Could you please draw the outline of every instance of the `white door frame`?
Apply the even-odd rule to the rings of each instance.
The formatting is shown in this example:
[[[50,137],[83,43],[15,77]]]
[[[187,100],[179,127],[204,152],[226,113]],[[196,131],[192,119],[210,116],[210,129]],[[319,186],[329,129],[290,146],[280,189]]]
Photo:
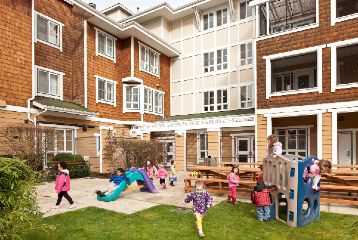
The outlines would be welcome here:
[[[357,163],[356,154],[356,133],[358,130],[358,128],[348,128],[346,129],[337,129],[337,144],[338,142],[338,134],[344,132],[352,132],[353,139],[352,140],[352,148],[353,150],[352,154],[353,158],[353,164]],[[337,162],[336,162],[338,165],[338,143],[337,146]]]
[[[255,162],[255,157],[249,157],[251,151],[251,154],[255,155],[254,146],[254,144],[255,136],[251,134],[250,135],[246,134],[242,136],[238,135],[233,135],[232,138],[232,162],[235,158],[235,160],[239,160],[237,159],[238,147],[238,142],[241,140],[247,140],[248,142],[248,149],[247,153],[248,157],[248,162]],[[236,145],[235,143],[236,140]]]

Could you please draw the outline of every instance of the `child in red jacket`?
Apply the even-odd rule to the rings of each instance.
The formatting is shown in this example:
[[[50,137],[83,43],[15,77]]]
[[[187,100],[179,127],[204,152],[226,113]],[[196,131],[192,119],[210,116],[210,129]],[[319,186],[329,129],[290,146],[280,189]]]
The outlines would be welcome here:
[[[64,197],[68,200],[70,204],[70,208],[72,208],[76,207],[76,205],[68,194],[68,192],[70,189],[70,179],[69,172],[67,169],[67,163],[62,161],[58,163],[58,173],[56,177],[56,183],[55,188],[57,195],[58,193],[58,198],[56,204],[55,209],[58,209],[63,197]]]
[[[276,190],[276,187],[269,187],[265,185],[263,181],[258,181],[256,186],[254,188],[253,196],[252,198],[253,202],[257,207],[257,217],[260,222],[265,221],[265,222],[269,221],[270,217],[270,212],[271,200],[270,193]]]

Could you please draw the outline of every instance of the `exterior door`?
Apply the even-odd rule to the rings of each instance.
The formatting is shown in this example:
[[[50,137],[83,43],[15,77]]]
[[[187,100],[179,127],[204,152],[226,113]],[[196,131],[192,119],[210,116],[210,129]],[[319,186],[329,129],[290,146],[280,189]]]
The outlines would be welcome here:
[[[338,164],[353,164],[354,160],[353,144],[353,132],[351,131],[345,131],[343,132],[338,132],[338,160]]]
[[[254,137],[248,136],[250,137],[235,137],[234,140],[234,161],[237,162],[254,162]]]
[[[174,159],[175,155],[175,141],[167,141],[166,143],[167,159],[167,164],[169,165],[171,161],[172,160],[176,160]]]

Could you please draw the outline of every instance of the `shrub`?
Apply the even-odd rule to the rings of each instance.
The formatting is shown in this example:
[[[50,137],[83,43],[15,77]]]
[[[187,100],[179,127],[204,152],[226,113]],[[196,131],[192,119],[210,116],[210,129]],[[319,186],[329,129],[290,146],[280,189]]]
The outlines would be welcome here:
[[[81,155],[77,155],[70,153],[59,153],[54,157],[53,161],[60,162],[60,161],[71,162],[75,161],[79,163],[72,164],[72,163],[67,166],[68,169],[70,173],[70,177],[73,178],[79,178],[89,176],[90,172],[90,170],[88,164],[86,163]],[[54,166],[54,171],[56,171],[58,166]]]
[[[47,229],[49,226],[42,224],[42,219],[37,204],[34,186],[39,177],[38,173],[33,171],[21,160],[13,158],[0,158],[0,184],[1,188],[0,195],[0,239],[21,239],[20,233],[22,234],[28,230],[39,229]]]

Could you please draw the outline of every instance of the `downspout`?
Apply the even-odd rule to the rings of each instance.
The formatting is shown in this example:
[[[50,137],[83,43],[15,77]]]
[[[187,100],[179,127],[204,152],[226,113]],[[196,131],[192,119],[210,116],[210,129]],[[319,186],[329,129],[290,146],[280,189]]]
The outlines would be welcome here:
[[[35,71],[34,73],[35,67],[35,51],[34,47],[35,41],[34,35],[35,29],[34,31],[35,25],[34,10],[35,6],[34,8],[35,3],[33,2],[36,0],[32,0],[32,97],[27,100],[27,108],[28,106],[27,118],[30,122],[35,123],[35,121],[31,119],[31,101],[34,100],[35,94],[34,88],[35,86]]]

